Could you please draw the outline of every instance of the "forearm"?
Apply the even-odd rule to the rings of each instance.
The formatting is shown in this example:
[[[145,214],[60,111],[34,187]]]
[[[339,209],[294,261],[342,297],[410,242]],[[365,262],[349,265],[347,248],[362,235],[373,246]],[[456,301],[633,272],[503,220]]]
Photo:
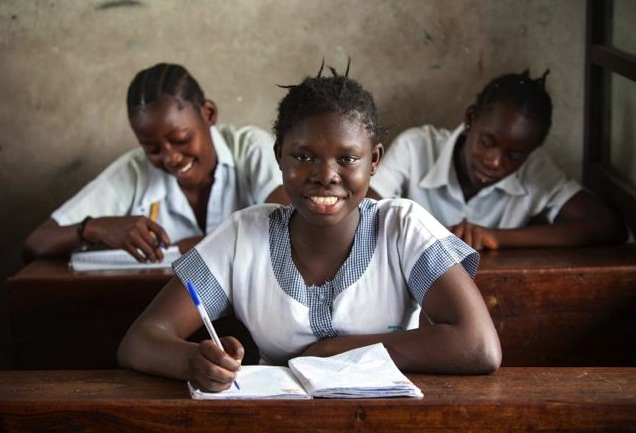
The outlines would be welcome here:
[[[117,355],[120,366],[136,370],[144,373],[184,380],[189,380],[189,359],[197,347],[197,343],[189,342],[174,335],[161,328],[141,325],[133,325],[120,344]]]
[[[463,330],[451,325],[439,324],[432,326],[427,326],[417,329],[381,334],[335,337],[323,340],[309,347],[302,355],[309,356],[329,356],[356,348],[380,342],[384,344],[399,369],[403,371],[429,373],[456,374],[484,374],[489,373],[497,369],[500,363],[501,351],[498,338],[480,338],[468,335]]]
[[[52,219],[48,219],[31,233],[27,238],[25,242],[25,253],[27,258],[63,256],[68,255],[81,247],[81,241],[78,235],[77,229],[78,225],[60,226]]]

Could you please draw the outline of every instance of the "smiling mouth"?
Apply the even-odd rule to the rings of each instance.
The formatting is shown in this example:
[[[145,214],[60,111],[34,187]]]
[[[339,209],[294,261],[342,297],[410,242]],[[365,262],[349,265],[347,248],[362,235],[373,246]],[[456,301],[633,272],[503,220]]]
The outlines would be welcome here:
[[[336,197],[331,196],[331,197],[316,196],[314,197],[309,197],[310,200],[314,203],[318,205],[325,206],[331,206],[337,203],[339,199],[340,198]]]
[[[178,175],[185,173],[190,170],[193,166],[194,165],[194,161],[192,159],[190,162],[183,167],[177,170],[176,173]]]
[[[492,183],[496,180],[495,177],[490,176],[485,174],[480,171],[475,171],[475,176],[478,181],[482,184],[488,184]]]

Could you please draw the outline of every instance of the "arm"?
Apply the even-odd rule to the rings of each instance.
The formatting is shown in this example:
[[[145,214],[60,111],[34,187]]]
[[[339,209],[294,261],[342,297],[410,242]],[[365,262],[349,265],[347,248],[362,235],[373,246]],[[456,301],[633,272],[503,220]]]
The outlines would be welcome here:
[[[159,245],[162,241],[166,246],[170,244],[170,240],[162,227],[144,216],[128,216],[124,217],[104,217],[91,219],[84,225],[83,240],[91,244],[109,248],[117,248],[124,249],[139,261],[157,261],[163,259],[163,253]],[[29,259],[37,257],[43,257],[66,256],[82,247],[82,243],[78,231],[79,223],[60,227],[53,218],[49,218],[33,231],[25,241],[25,257]]]
[[[205,340],[200,343],[189,342],[185,340],[203,325],[202,320],[187,292],[178,278],[174,277],[160,292],[130,328],[119,345],[117,356],[121,366],[150,374],[191,381],[197,386],[203,389],[218,391],[228,388],[234,380],[244,354],[243,346],[234,337],[225,337],[221,339],[226,351],[221,350],[210,340]]]
[[[477,287],[461,265],[456,264],[444,273],[430,288],[424,300],[418,329],[382,334],[338,337],[326,339],[316,343],[308,348],[303,355],[328,356],[355,348],[379,342],[385,345],[395,363],[401,370],[415,372],[462,374],[480,374],[489,373],[497,369],[501,362],[501,350],[498,336],[486,306]]]
[[[477,250],[513,247],[541,247],[576,246],[598,244],[613,244],[626,242],[627,236],[627,230],[624,222],[595,196],[582,189],[563,205],[553,224],[546,222],[539,224],[535,224],[515,229],[491,229],[464,222],[449,229],[456,235]]]

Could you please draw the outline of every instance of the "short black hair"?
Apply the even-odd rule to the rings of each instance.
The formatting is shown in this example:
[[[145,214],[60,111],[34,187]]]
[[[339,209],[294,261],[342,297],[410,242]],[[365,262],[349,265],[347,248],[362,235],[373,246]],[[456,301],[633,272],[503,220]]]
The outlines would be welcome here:
[[[188,102],[197,107],[201,106],[205,100],[205,96],[203,91],[194,77],[190,74],[186,68],[178,64],[158,63],[158,64],[138,72],[129,86],[127,94],[127,106],[129,115],[135,109],[139,107],[143,107],[151,103],[162,95],[169,95],[174,97],[181,102]]]
[[[338,113],[352,120],[359,121],[370,134],[373,144],[380,143],[384,132],[380,123],[378,111],[372,94],[366,90],[356,81],[348,77],[349,64],[344,75],[339,75],[334,68],[329,67],[333,76],[323,77],[324,59],[317,76],[305,78],[299,85],[280,86],[289,90],[280,102],[278,108],[278,116],[273,126],[273,131],[276,137],[276,146],[280,146],[286,133],[300,122],[314,115],[329,113]]]
[[[511,73],[500,76],[490,81],[477,96],[476,100],[472,106],[475,116],[478,117],[492,109],[495,103],[504,102],[510,103],[521,111],[527,116],[535,120],[540,128],[540,143],[547,136],[552,124],[552,100],[545,87],[546,78],[549,72],[548,68],[542,76],[536,79],[531,79],[528,68],[521,73]]]

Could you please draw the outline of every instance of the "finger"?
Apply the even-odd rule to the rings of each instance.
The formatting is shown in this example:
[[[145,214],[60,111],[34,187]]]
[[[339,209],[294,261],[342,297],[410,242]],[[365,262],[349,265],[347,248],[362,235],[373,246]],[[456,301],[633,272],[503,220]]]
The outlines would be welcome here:
[[[224,348],[220,348],[211,340],[204,340],[199,344],[201,353],[204,357],[217,366],[225,370],[226,373],[232,373],[238,371],[240,368],[240,361],[233,357],[224,350]],[[227,375],[223,375],[222,378],[227,378]],[[225,336],[224,339],[228,339]]]
[[[489,249],[493,250],[498,249],[498,244],[494,238],[489,236],[484,239],[484,246],[488,249]]]
[[[157,247],[161,247],[166,248],[171,244],[170,239],[165,231],[162,226],[153,221],[149,220],[148,229],[154,238]]]
[[[226,353],[240,363],[244,357],[245,353],[245,349],[238,339],[230,336],[220,338]]]
[[[131,244],[126,244],[128,245],[124,245],[123,249],[124,249],[139,262],[143,263],[147,262],[147,258],[143,250],[142,250]]]

